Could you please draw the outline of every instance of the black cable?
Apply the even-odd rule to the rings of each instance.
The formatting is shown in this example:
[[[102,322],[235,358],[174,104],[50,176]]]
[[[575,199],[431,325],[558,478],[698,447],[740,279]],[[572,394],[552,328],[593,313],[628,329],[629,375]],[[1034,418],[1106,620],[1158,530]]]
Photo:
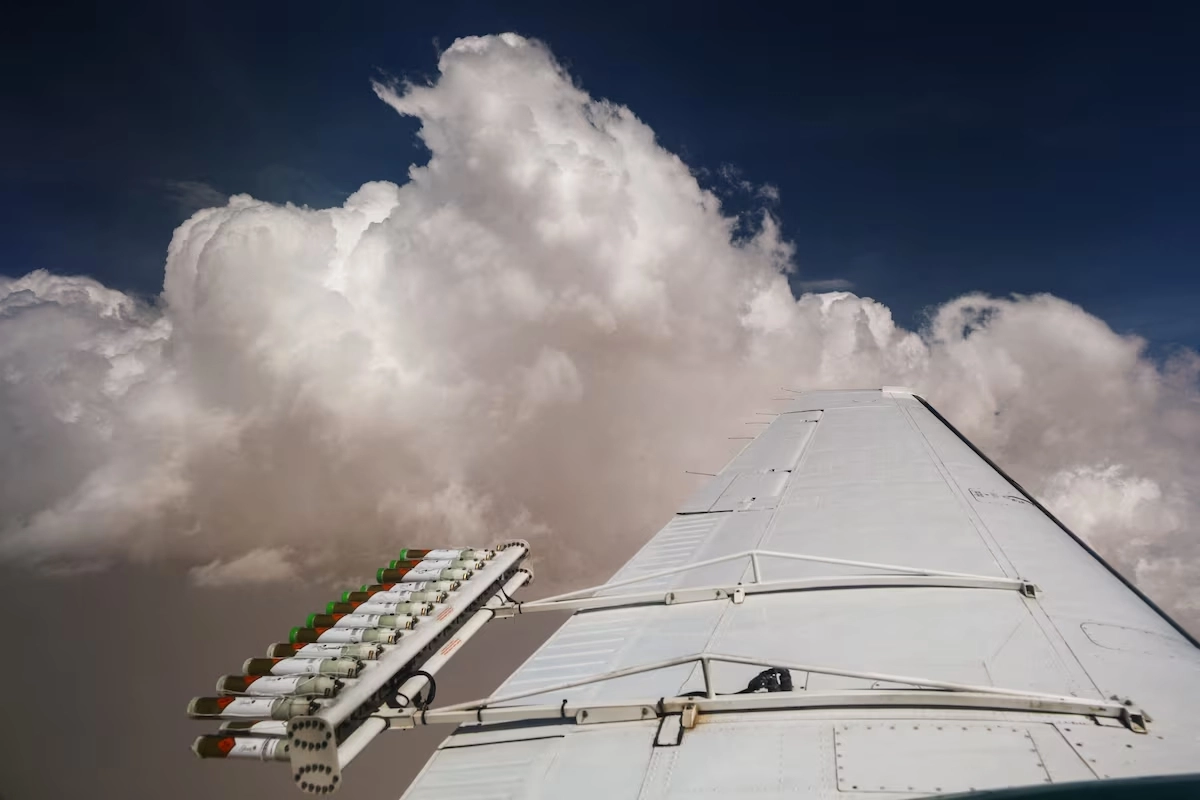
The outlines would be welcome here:
[[[416,670],[405,675],[396,683],[400,687],[412,677],[424,676],[428,682],[428,691],[423,700],[419,694],[416,698],[410,698],[397,691],[393,697],[388,699],[386,703],[390,708],[401,709],[410,703],[418,710],[425,710],[431,705],[436,695],[436,681],[432,674],[423,670]],[[399,702],[402,697],[405,703]]]
[[[716,693],[720,696],[727,696],[731,694],[739,694],[756,693],[762,691],[770,693],[779,692],[792,692],[794,687],[792,677],[788,669],[772,667],[759,673],[749,683],[746,688],[738,692],[730,693]],[[685,698],[706,697],[708,693],[704,690],[694,690],[679,695],[676,697]],[[660,699],[660,710],[662,701]]]
[[[793,690],[793,683],[790,671],[784,668],[773,667],[761,672],[750,681],[746,688],[737,694],[755,693],[763,690],[768,693],[779,692],[789,692]]]
[[[513,599],[502,586],[497,589],[497,595],[506,603],[510,605],[515,609],[515,613],[519,615],[522,614],[521,603]],[[496,614],[495,610],[492,610],[492,617],[495,618]]]
[[[428,682],[428,691],[425,695],[423,701],[419,702],[418,707],[422,710],[428,709],[435,699],[437,686],[433,675],[423,670],[417,670],[408,677],[425,676]]]

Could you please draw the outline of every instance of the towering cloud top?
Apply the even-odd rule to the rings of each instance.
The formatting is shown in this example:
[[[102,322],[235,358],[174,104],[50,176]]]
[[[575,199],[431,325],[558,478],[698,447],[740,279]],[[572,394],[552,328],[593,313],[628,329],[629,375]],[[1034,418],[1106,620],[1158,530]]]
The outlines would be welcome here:
[[[787,282],[793,251],[765,212],[746,230],[629,109],[587,96],[539,43],[508,35],[457,40],[442,56],[434,85],[374,86],[397,112],[417,117],[431,157],[402,184],[368,183],[336,209],[271,205],[243,195],[196,214],[177,230],[168,250],[163,294],[153,307],[84,278],[34,274],[0,281],[0,555],[39,562],[93,565],[117,557],[186,559],[207,586],[243,579],[285,579],[395,549],[395,542],[482,541],[511,532],[538,539],[543,553],[565,567],[629,546],[669,512],[692,480],[682,470],[718,466],[747,413],[763,408],[779,387],[913,385],[1120,564],[1187,614],[1195,611],[1196,546],[1186,536],[1200,518],[1200,402],[1194,353],[1162,369],[1144,358],[1141,341],[1116,335],[1103,322],[1056,298],[959,298],[938,309],[921,335],[897,328],[886,306],[842,292],[793,296]]]

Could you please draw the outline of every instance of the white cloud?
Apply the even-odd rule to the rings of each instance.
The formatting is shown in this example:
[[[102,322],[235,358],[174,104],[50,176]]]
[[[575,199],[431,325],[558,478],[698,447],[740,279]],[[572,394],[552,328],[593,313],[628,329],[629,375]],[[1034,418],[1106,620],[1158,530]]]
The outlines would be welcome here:
[[[568,355],[560,350],[543,347],[532,365],[528,367],[521,367],[523,387],[523,394],[517,410],[517,420],[528,421],[551,405],[562,403],[577,403],[582,399],[584,392],[582,380],[574,363]]]
[[[297,570],[290,560],[291,553],[286,549],[270,548],[261,548],[252,550],[237,558],[227,562],[216,559],[202,566],[197,566],[190,570],[189,577],[196,585],[208,587],[220,587],[250,583],[270,583],[291,580],[297,577]]]
[[[1200,402],[1192,353],[1160,368],[1145,358],[1140,340],[1120,336],[1076,306],[1052,297],[961,297],[942,306],[921,335],[897,327],[885,305],[841,291],[791,297],[792,249],[765,213],[748,239],[744,229],[629,109],[588,97],[538,43],[511,36],[462,39],[443,52],[435,85],[375,88],[399,113],[418,116],[431,157],[403,186],[371,182],[330,210],[271,205],[240,194],[180,225],[168,250],[163,294],[153,309],[89,280],[38,274],[0,281],[0,554],[28,560],[171,556],[196,564],[199,582],[260,573],[241,565],[328,564],[328,557],[393,551],[397,546],[529,534],[557,564],[619,561],[693,484],[684,469],[705,471],[723,462],[730,432],[779,387],[913,386],[1106,553],[1177,609],[1194,608],[1199,556],[1189,533],[1200,519]]]
[[[794,283],[795,288],[804,293],[850,292],[855,288],[854,283],[848,279],[840,278],[833,278],[829,279],[801,280]]]
[[[189,215],[200,209],[221,206],[228,202],[228,196],[209,184],[202,181],[182,180],[167,180],[162,183],[167,197],[174,202],[183,214]]]

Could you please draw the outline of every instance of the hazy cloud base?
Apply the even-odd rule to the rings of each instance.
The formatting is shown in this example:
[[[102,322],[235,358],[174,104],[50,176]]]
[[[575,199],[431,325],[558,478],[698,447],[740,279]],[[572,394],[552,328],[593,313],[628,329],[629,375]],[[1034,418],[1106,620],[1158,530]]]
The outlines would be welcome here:
[[[368,183],[337,208],[316,210],[234,196],[223,207],[201,210],[178,228],[169,247],[163,293],[153,307],[85,278],[36,273],[0,282],[0,556],[52,566],[95,565],[116,558],[185,560],[203,586],[336,572],[348,558],[394,550],[398,541],[477,543],[522,534],[565,569],[598,559],[613,564],[691,484],[683,470],[719,466],[741,421],[785,385],[804,389],[912,385],[1082,534],[1195,628],[1200,620],[1200,549],[1195,540],[1200,478],[1200,358],[1187,351],[1163,367],[1144,358],[1143,344],[1056,297],[961,297],[940,307],[920,334],[896,327],[886,306],[845,292],[791,295],[792,250],[767,213],[746,230],[629,109],[588,97],[538,43],[506,35],[458,40],[442,55],[436,84],[374,87],[386,104],[418,119],[431,158],[402,185]]]

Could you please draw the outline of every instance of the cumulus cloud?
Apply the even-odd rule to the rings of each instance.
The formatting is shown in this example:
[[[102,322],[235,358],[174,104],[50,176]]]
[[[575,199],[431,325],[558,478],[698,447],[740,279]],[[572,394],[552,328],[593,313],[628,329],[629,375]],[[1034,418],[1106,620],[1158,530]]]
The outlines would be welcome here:
[[[506,534],[530,537],[565,576],[618,563],[694,484],[685,471],[719,467],[731,433],[779,387],[914,386],[1102,550],[1178,610],[1196,609],[1195,487],[1200,477],[1200,403],[1194,354],[1160,367],[1145,358],[1143,344],[1056,297],[962,297],[944,304],[921,333],[898,328],[885,305],[839,290],[793,297],[788,285],[793,253],[770,215],[732,216],[628,108],[588,97],[539,43],[508,36],[460,39],[442,54],[435,84],[374,87],[398,113],[418,117],[430,158],[401,185],[369,182],[336,208],[280,207],[238,194],[219,207],[199,211],[177,229],[168,249],[163,292],[152,307],[89,280],[40,273],[0,281],[0,556],[44,563],[162,557],[187,560],[200,584],[290,575],[427,542],[484,542]]]

